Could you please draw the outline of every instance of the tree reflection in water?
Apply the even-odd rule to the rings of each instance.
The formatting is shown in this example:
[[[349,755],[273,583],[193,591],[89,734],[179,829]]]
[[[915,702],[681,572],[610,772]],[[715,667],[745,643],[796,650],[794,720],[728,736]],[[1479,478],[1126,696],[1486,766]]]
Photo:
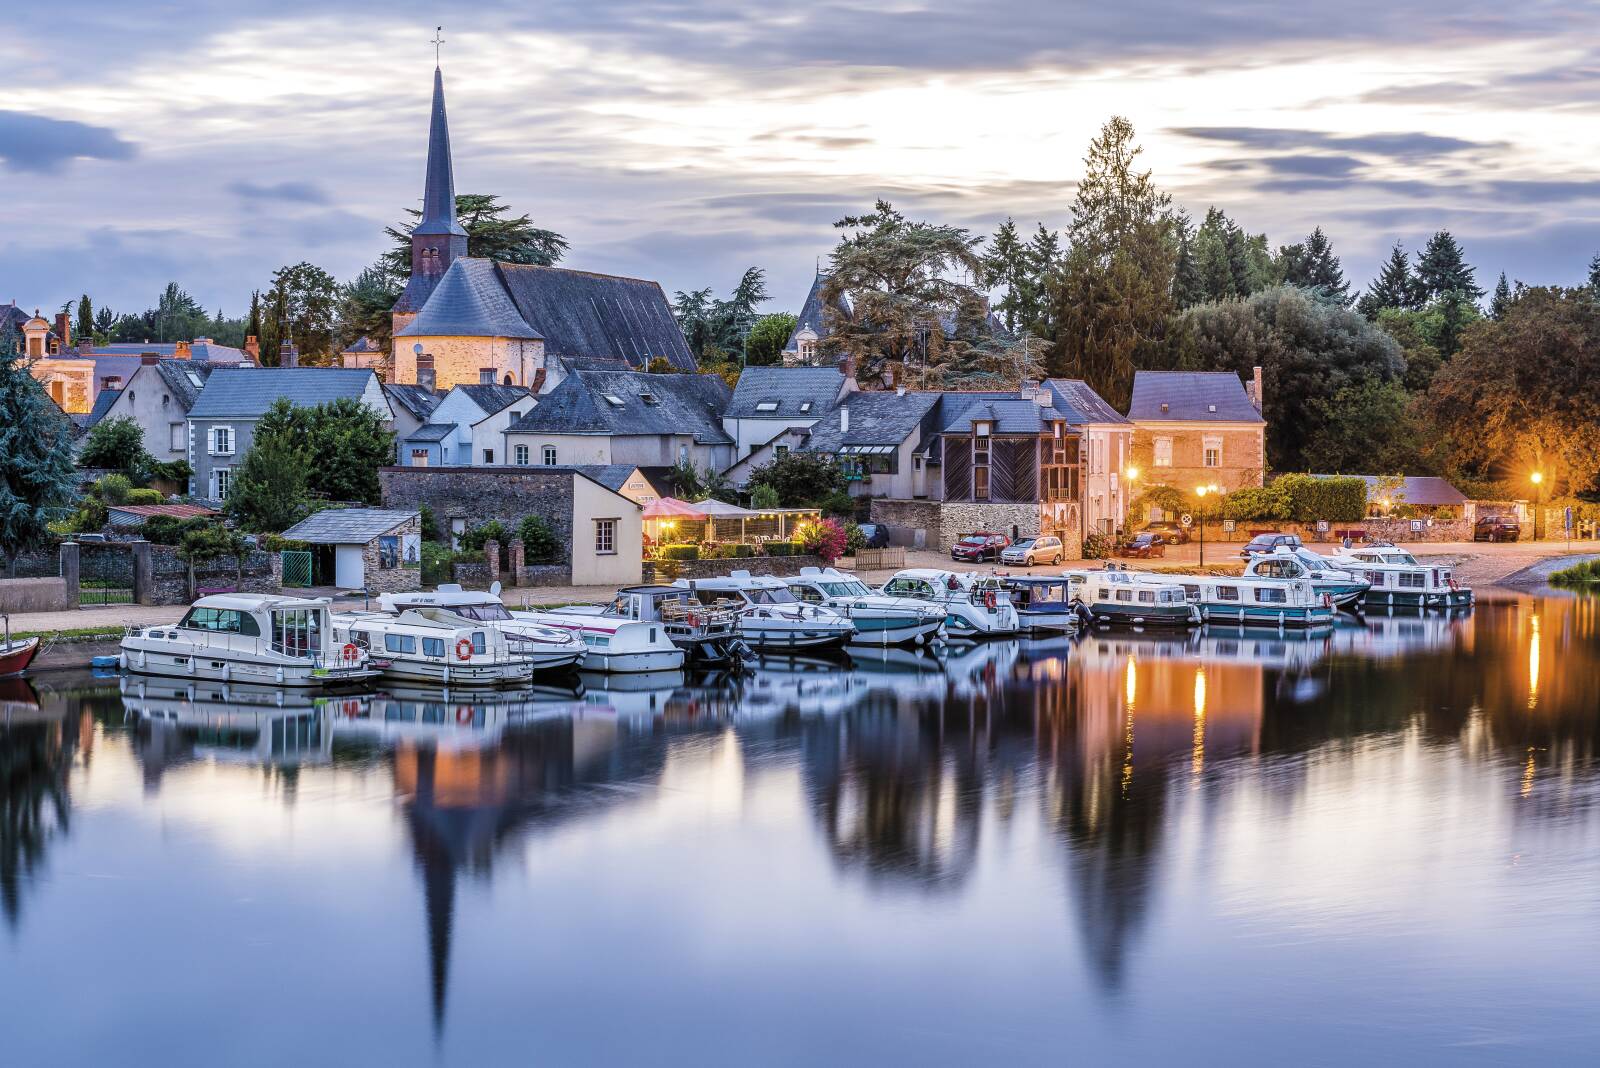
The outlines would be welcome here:
[[[52,840],[69,833],[71,821],[70,772],[79,747],[80,732],[92,732],[92,723],[86,723],[86,714],[77,714],[79,701],[47,710],[41,708],[37,694],[25,679],[0,680],[0,908],[12,930],[19,924],[24,890],[37,879]]]

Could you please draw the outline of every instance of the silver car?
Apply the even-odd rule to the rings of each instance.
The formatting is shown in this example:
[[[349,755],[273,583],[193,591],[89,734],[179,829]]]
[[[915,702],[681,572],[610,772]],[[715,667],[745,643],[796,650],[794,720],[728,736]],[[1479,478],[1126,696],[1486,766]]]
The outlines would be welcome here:
[[[1039,564],[1060,564],[1064,558],[1064,547],[1059,537],[1042,535],[1034,537],[1024,537],[1015,542],[1002,551],[1000,559],[1003,564],[1022,566],[1033,566]]]

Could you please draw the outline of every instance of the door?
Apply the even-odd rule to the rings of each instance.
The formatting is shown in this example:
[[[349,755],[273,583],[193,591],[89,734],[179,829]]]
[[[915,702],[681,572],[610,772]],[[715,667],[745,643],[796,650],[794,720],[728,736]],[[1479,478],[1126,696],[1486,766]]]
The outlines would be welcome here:
[[[335,586],[342,589],[360,589],[364,587],[364,570],[363,547],[358,545],[338,545],[335,551]]]

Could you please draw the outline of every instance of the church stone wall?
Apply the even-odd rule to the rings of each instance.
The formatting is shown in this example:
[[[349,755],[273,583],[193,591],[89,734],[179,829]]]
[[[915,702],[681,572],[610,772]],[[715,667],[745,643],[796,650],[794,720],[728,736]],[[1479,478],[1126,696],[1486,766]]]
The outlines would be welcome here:
[[[544,367],[544,341],[480,337],[395,337],[395,381],[400,384],[417,384],[415,344],[422,343],[424,353],[434,357],[435,389],[446,390],[458,384],[479,384],[481,369],[495,367],[495,382],[503,383],[508,372],[513,376],[513,384],[529,386],[539,370]]]

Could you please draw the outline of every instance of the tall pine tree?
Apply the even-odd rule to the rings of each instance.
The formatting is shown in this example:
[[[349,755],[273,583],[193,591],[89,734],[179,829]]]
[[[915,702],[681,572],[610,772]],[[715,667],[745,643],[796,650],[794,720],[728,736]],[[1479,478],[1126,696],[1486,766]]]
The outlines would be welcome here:
[[[1177,239],[1177,248],[1172,289],[1173,302],[1176,309],[1181,310],[1203,302],[1206,298],[1202,285],[1195,247],[1195,233],[1193,225],[1186,213],[1178,209],[1174,214],[1174,228]]]
[[[93,306],[89,296],[85,293],[80,299],[77,309],[75,331],[80,339],[92,340],[95,330]]]
[[[1490,317],[1495,320],[1502,319],[1511,302],[1511,293],[1506,274],[1502,271],[1499,276],[1491,301],[1490,310]]]
[[[1591,260],[1588,270],[1587,283],[1588,288],[1600,294],[1600,253],[1597,253]]]
[[[1319,225],[1301,243],[1280,248],[1280,258],[1284,282],[1310,291],[1320,299],[1347,307],[1352,300],[1339,258],[1333,254],[1331,243]]]
[[[1020,238],[1014,220],[1008,217],[990,240],[988,249],[983,253],[983,282],[988,289],[1004,289],[1004,296],[994,305],[1009,331],[1016,332],[1031,274],[1027,254],[1027,248]]]
[[[1026,248],[1028,273],[1019,319],[1020,330],[1051,343],[1056,339],[1056,327],[1050,295],[1058,281],[1063,262],[1059,234],[1049,230],[1040,221]]]
[[[1447,230],[1440,230],[1430,239],[1418,259],[1416,274],[1420,303],[1425,303],[1451,293],[1460,294],[1470,301],[1475,301],[1483,296],[1484,290],[1475,283],[1475,269],[1466,263],[1460,245]]]
[[[1357,303],[1358,310],[1369,319],[1376,320],[1379,312],[1386,308],[1413,310],[1421,306],[1418,284],[1411,271],[1409,260],[1401,243],[1397,241],[1375,280],[1369,286]]]

